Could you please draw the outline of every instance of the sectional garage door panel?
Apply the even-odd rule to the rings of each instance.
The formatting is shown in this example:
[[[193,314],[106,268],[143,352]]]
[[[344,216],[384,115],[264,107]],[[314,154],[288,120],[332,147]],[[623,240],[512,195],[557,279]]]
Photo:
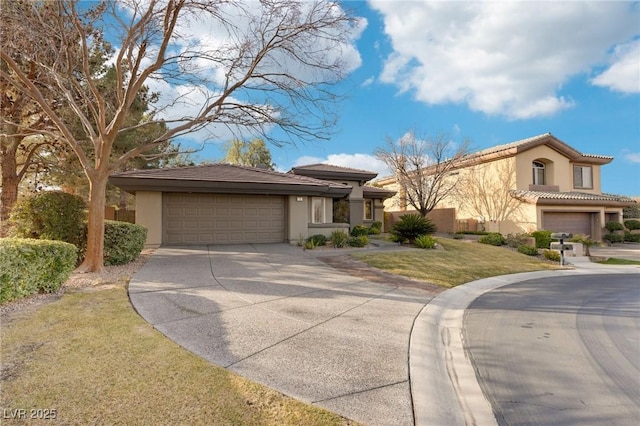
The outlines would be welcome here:
[[[591,235],[591,213],[577,212],[545,212],[543,218],[543,229],[555,232],[569,232],[575,234],[582,234]]]
[[[164,208],[163,221],[163,243],[171,245],[212,244],[261,243],[284,242],[284,221],[285,214],[284,197],[270,196],[169,193],[163,193]]]

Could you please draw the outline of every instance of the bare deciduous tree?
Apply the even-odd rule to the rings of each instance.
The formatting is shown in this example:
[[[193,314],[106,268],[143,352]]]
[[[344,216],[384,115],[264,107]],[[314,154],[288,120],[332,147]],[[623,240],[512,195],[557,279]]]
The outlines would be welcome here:
[[[447,197],[453,194],[459,183],[459,177],[457,169],[468,152],[468,140],[457,146],[446,134],[439,134],[434,137],[418,138],[414,132],[409,132],[397,141],[388,138],[386,147],[377,149],[375,154],[377,158],[385,163],[394,173],[394,177],[400,188],[399,195],[422,216],[424,217]]]
[[[332,87],[350,68],[343,55],[359,30],[358,22],[348,16],[336,2],[276,0],[255,2],[228,0],[107,0],[91,4],[70,0],[59,0],[55,2],[21,2],[22,7],[10,8],[3,18],[23,25],[27,30],[23,36],[27,42],[40,47],[35,53],[0,49],[0,78],[36,102],[77,156],[90,183],[87,252],[81,270],[96,271],[102,268],[105,191],[109,175],[130,159],[150,151],[172,138],[208,128],[214,134],[221,129],[242,129],[277,144],[303,139],[326,139],[335,118],[330,106],[337,99]],[[142,141],[126,152],[114,156],[113,147],[116,136],[160,121],[167,125],[164,134]],[[95,54],[110,54],[116,73],[115,105],[106,101],[97,84],[100,78],[92,64]],[[155,110],[148,113],[147,121],[129,127],[126,120],[137,94],[147,86],[161,93]],[[73,133],[53,106],[57,101],[73,112],[82,124],[84,141]],[[50,85],[46,91],[19,65],[25,61],[45,76]],[[284,130],[282,139],[274,139],[274,127]]]
[[[500,221],[511,220],[517,217],[524,201],[511,190],[516,187],[516,174],[515,163],[511,161],[502,161],[496,164],[488,163],[472,166],[467,169],[456,192],[459,203],[469,212],[476,217],[481,217],[487,220]]]

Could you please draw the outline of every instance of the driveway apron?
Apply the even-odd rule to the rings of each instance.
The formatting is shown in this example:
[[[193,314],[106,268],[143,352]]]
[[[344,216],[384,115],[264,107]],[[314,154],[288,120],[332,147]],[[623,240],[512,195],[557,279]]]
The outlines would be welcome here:
[[[205,246],[177,248],[159,248],[129,284],[130,301],[141,316],[168,337],[187,349],[211,362],[298,399],[321,406],[348,418],[372,425],[413,425],[408,365],[409,341],[414,319],[433,296],[426,292],[370,282],[335,270],[298,248],[285,244]]]

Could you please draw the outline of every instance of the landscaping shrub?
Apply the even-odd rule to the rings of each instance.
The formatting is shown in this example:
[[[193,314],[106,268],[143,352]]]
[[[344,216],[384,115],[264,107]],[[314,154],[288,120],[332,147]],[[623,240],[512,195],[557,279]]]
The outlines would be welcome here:
[[[591,239],[589,235],[583,234],[576,234],[568,241],[572,242],[581,243],[585,249],[585,254],[586,256],[590,256],[590,247],[599,244],[598,241]]]
[[[521,246],[526,246],[529,238],[531,238],[532,237],[528,234],[508,234],[505,241],[508,246],[518,249]]]
[[[620,243],[624,242],[625,237],[624,235],[612,234],[608,234],[603,236],[603,240],[608,242],[611,244],[616,243]]]
[[[535,231],[530,234],[535,238],[536,242],[536,248],[549,248],[552,240],[551,237],[552,231],[540,230],[539,231]]]
[[[610,221],[612,222],[608,222],[605,224],[605,228],[611,233],[618,230],[624,230],[624,226],[622,223],[614,221]]]
[[[437,242],[432,236],[428,235],[421,235],[423,236],[419,236],[415,239],[415,243],[416,247],[424,249],[432,249],[436,247],[437,243]]]
[[[18,201],[13,208],[10,220],[14,228],[15,237],[64,241],[79,246],[83,235],[83,228],[85,203],[81,197],[59,191],[49,191],[36,194]]]
[[[304,248],[307,250],[311,250],[315,248],[315,245],[313,241],[309,239],[310,240],[306,240],[304,244]]]
[[[38,292],[51,293],[56,292],[68,278],[75,266],[77,257],[77,249],[74,245],[60,241],[14,238],[0,239],[0,303],[21,298]]]
[[[392,225],[391,230],[391,234],[400,242],[407,240],[414,242],[415,238],[421,235],[432,234],[436,232],[436,227],[432,221],[417,214],[407,214],[400,217],[400,220]]]
[[[147,235],[147,229],[140,225],[133,224],[126,222],[111,221],[107,220],[105,224],[104,249],[104,261],[105,265],[120,265],[128,263],[136,259],[143,250]]]
[[[351,236],[357,237],[360,236],[367,235],[369,234],[369,230],[366,226],[362,225],[355,225],[351,230]]]
[[[499,233],[490,233],[478,239],[478,242],[483,244],[487,244],[495,246],[500,246],[505,244],[506,242],[505,238]]]
[[[312,242],[315,247],[319,246],[323,246],[325,245],[327,241],[327,237],[321,234],[317,234],[312,236],[307,240],[313,241]]]
[[[626,231],[624,235],[624,240],[625,242],[629,242],[640,243],[640,234],[634,234],[630,232]]]
[[[640,229],[640,220],[634,219],[624,220],[624,226],[629,230],[636,230]]]
[[[543,250],[543,255],[546,259],[559,262],[561,260],[561,256],[559,252],[553,250],[547,249]]]
[[[381,230],[382,229],[371,226],[367,228],[368,234],[369,235],[377,235],[381,233]]]
[[[457,234],[464,235],[486,235],[490,233],[491,232],[485,231],[459,231],[455,233]]]
[[[378,230],[377,234],[378,233],[380,233],[382,229],[382,225],[383,225],[381,221],[374,221],[369,228]]]
[[[362,236],[351,237],[348,239],[347,244],[352,247],[365,247],[369,242],[369,238],[365,235],[360,235]]]
[[[521,245],[517,247],[518,252],[530,256],[537,256],[539,251],[535,248],[530,246],[525,245]]]
[[[331,233],[330,239],[332,243],[332,245],[336,248],[343,248],[346,244],[349,238],[348,234],[345,232],[340,230],[336,230]]]

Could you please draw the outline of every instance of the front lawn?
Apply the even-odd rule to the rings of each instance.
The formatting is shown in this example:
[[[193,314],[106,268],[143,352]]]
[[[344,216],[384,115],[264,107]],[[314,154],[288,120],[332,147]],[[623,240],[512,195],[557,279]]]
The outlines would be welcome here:
[[[3,409],[2,425],[23,424],[31,415],[55,417],[55,424],[192,424],[225,425],[272,425],[291,424],[337,425],[351,423],[330,412],[295,400],[215,366],[182,348],[155,330],[135,313],[129,302],[125,286],[121,283],[112,287],[66,294],[57,300],[27,312],[18,312],[2,318],[1,375],[0,405]]]
[[[595,263],[610,265],[640,265],[640,261],[633,260],[627,259],[613,258],[609,258],[605,260],[598,261]]]
[[[559,265],[544,261],[518,253],[503,247],[498,247],[466,241],[461,241],[445,238],[439,238],[438,242],[443,249],[419,250],[353,254],[354,257],[372,266],[397,274],[440,285],[449,288],[478,279],[499,275],[550,269],[559,269]]]

